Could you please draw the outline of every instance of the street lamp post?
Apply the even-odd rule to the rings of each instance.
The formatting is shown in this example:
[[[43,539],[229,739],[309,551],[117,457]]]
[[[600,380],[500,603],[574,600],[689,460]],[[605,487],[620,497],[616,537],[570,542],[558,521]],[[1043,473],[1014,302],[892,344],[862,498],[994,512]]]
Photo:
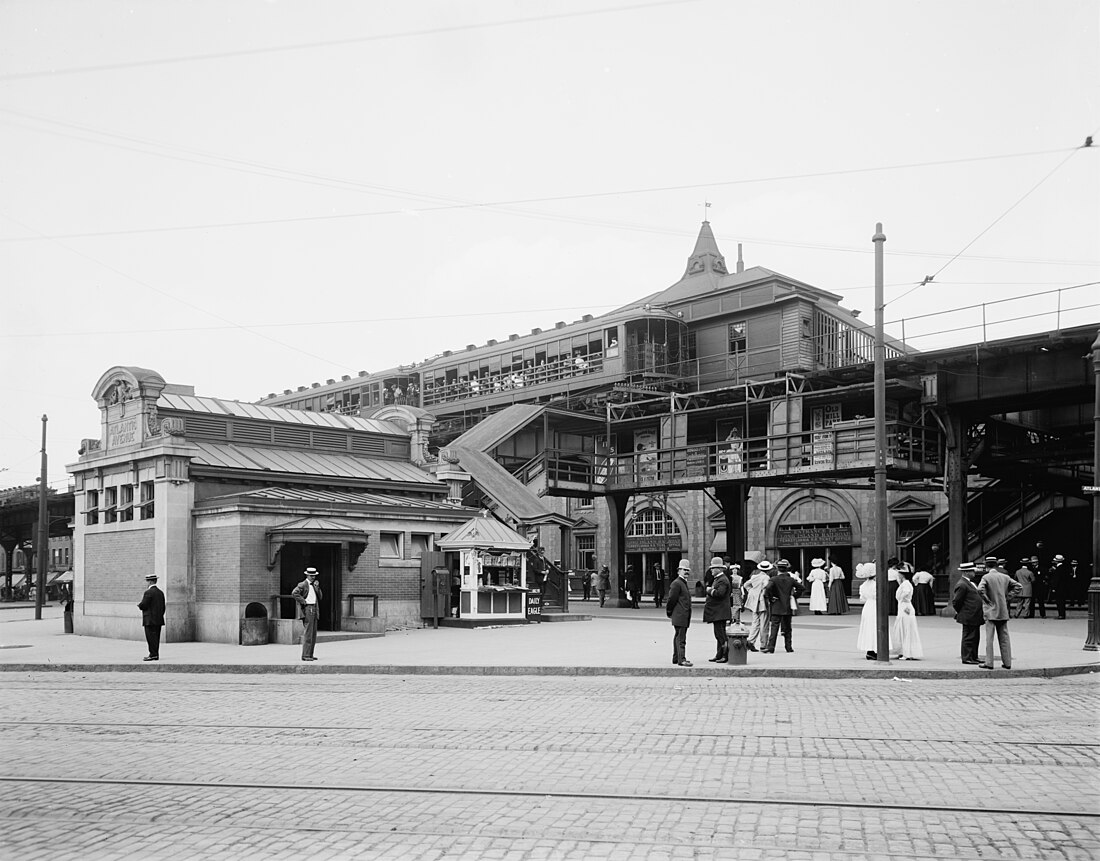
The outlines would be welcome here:
[[[1094,386],[1094,452],[1092,506],[1092,557],[1093,573],[1088,592],[1088,631],[1084,650],[1095,651],[1100,650],[1100,572],[1097,567],[1100,562],[1100,495],[1095,486],[1100,483],[1100,333],[1092,345],[1092,353],[1095,379]]]
[[[47,487],[47,466],[46,435],[48,416],[42,415],[42,438],[38,509],[38,556],[36,568],[36,586],[35,619],[41,621],[45,587],[45,566],[44,561],[49,551],[48,535],[49,531],[49,523],[47,517],[46,491]]]

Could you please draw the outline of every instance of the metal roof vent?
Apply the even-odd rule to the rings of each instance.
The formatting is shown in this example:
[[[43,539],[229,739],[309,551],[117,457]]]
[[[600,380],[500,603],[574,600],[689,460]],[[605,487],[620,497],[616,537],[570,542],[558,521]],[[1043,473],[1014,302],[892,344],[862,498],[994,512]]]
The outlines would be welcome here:
[[[511,334],[507,337],[509,341],[513,341],[518,340],[519,336],[518,334]]]
[[[557,329],[564,328],[567,324],[567,323],[563,321],[559,321],[555,323],[555,328]]]

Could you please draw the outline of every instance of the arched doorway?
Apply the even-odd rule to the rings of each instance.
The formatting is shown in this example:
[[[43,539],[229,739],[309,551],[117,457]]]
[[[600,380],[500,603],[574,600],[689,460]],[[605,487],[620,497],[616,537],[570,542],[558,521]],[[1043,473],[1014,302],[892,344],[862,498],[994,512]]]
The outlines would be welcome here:
[[[849,598],[853,593],[853,549],[863,545],[857,509],[843,496],[830,491],[800,491],[786,498],[777,508],[770,530],[772,552],[777,558],[787,558],[796,570],[805,573],[811,568],[811,560],[816,557],[824,558],[840,566],[845,573],[845,588]]]

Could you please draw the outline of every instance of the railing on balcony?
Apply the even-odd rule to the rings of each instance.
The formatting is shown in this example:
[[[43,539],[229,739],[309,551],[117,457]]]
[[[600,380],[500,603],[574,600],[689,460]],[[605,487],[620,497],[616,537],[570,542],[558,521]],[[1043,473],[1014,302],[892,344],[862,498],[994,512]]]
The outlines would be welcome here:
[[[826,430],[800,432],[634,452],[622,455],[598,454],[557,449],[544,452],[547,487],[588,488],[597,493],[606,488],[626,488],[651,485],[695,485],[715,481],[840,472],[873,468],[875,464],[874,424],[871,419],[840,423]],[[887,467],[920,475],[937,475],[943,463],[943,439],[939,429],[899,422],[887,422]]]

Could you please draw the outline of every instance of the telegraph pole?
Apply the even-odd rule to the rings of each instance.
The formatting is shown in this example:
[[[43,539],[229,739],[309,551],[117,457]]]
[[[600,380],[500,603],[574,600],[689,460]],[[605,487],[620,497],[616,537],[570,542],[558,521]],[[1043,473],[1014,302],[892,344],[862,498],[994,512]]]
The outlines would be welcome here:
[[[47,463],[46,440],[48,416],[42,415],[42,424],[41,471],[39,481],[38,534],[37,538],[35,620],[41,620],[45,588],[45,565],[49,555],[48,540],[49,526],[46,497],[47,489]]]
[[[886,238],[882,231],[882,223],[877,223],[873,242],[875,246],[875,301],[874,392],[875,464],[874,473],[876,536],[876,580],[877,610],[876,621],[878,662],[889,662],[889,601],[886,563],[888,535],[888,516],[886,482],[885,371],[884,318],[884,273],[883,248]]]

